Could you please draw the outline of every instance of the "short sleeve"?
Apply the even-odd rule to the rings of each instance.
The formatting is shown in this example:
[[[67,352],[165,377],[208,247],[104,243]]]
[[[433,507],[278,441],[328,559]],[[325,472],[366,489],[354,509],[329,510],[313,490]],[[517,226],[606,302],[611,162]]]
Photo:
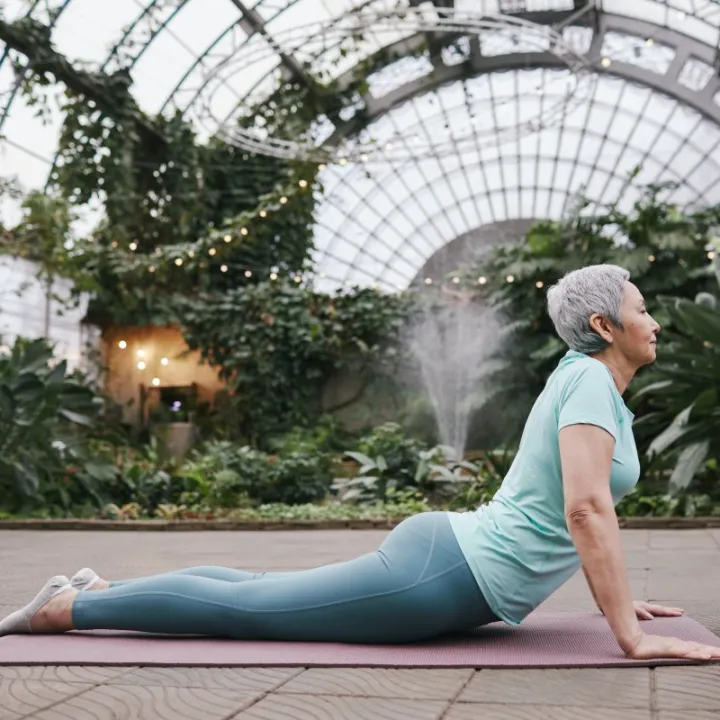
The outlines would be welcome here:
[[[587,424],[597,426],[605,430],[617,440],[619,430],[614,385],[608,370],[599,362],[583,362],[573,373],[562,389],[559,397],[558,420],[558,431],[564,427],[577,424]]]

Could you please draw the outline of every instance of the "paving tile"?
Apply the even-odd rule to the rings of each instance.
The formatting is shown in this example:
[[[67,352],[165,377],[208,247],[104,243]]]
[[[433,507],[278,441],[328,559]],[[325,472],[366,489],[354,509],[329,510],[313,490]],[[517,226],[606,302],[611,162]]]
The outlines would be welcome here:
[[[307,670],[282,686],[277,692],[281,693],[369,697],[423,699],[438,699],[442,700],[454,698],[473,674],[473,669],[392,669],[370,668],[313,668]]]
[[[458,698],[459,702],[592,706],[627,707],[648,708],[650,701],[650,681],[649,670],[642,668],[620,668],[616,669],[496,670],[482,670],[475,674]]]
[[[697,530],[659,530],[651,533],[649,541],[649,549],[655,549],[681,550],[692,548],[708,549],[717,548],[714,537],[705,529]]]
[[[702,666],[667,668],[657,668],[655,672],[656,696],[657,709],[661,711],[680,710],[712,710],[720,715],[720,665]]]
[[[421,700],[298,695],[286,695],[274,694],[266,697],[248,709],[235,716],[231,720],[429,720],[439,720],[447,707],[447,702],[434,700]]]
[[[224,720],[256,700],[261,694],[245,693],[216,689],[180,688],[112,685],[97,687],[79,696],[56,705],[32,716],[33,720],[150,720]]]
[[[108,684],[189,688],[225,689],[243,692],[268,692],[302,672],[302,668],[189,668],[175,667],[171,668],[153,667],[140,668],[108,681]]]
[[[47,682],[94,684],[100,684],[115,680],[131,672],[133,668],[121,667],[87,666],[0,666],[0,679],[15,680],[31,680]]]
[[[26,715],[50,706],[58,702],[91,688],[91,684],[86,685],[78,684],[68,684],[57,682],[45,682],[34,680],[18,680],[0,679],[0,720],[14,720],[18,717]]]
[[[591,708],[580,706],[558,706],[506,704],[455,703],[442,720],[546,720],[550,718],[554,720],[651,720],[651,709],[643,710],[635,708],[595,707]]]

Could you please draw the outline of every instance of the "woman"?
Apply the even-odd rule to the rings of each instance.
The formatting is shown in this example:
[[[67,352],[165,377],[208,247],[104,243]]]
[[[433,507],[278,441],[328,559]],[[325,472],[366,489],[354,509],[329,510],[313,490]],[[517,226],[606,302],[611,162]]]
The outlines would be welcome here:
[[[681,610],[631,601],[614,505],[635,486],[641,469],[632,433],[632,415],[620,397],[638,368],[654,361],[659,326],[647,312],[642,296],[622,267],[598,264],[570,272],[548,291],[548,310],[557,332],[569,348],[530,411],[516,458],[494,499],[487,505],[469,513],[428,512],[407,519],[391,531],[378,550],[350,561],[292,573],[251,573],[216,567],[202,567],[136,580],[109,583],[88,569],[81,570],[70,582],[65,576],[53,577],[29,605],[0,622],[0,633],[111,629],[238,638],[373,643],[400,643],[418,641],[499,621],[518,624],[582,566],[593,595],[627,657],[639,659],[677,657],[707,660],[720,657],[720,648],[645,634],[639,620],[651,617],[679,615]]]

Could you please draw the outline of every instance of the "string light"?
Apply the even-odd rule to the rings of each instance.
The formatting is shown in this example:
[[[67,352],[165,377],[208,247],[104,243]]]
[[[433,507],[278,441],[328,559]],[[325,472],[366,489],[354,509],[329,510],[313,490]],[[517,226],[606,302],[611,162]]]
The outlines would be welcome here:
[[[228,234],[227,233],[224,237],[224,242],[229,243],[232,241],[232,236]]]
[[[248,231],[246,227],[242,227],[240,230],[241,235],[246,236],[248,235]]]
[[[273,280],[277,280],[278,275],[276,275],[278,274],[274,272],[270,274],[270,279]]]
[[[453,283],[458,284],[460,282],[460,278],[458,277],[453,277]]]
[[[209,255],[213,256],[216,255],[216,251],[217,252],[215,248],[210,248],[208,251]]]
[[[509,275],[506,277],[506,281],[509,283],[513,283],[514,281],[514,277],[513,275]]]
[[[540,289],[541,288],[545,285],[544,284],[542,281],[537,281],[536,284],[536,288]]]
[[[286,204],[287,202],[287,197],[283,196],[279,199],[280,204]]]
[[[299,284],[301,281],[301,277],[299,276],[295,276],[294,281]]]
[[[143,370],[146,368],[146,363],[143,361],[141,361],[137,363],[137,369],[142,371]]]
[[[246,270],[244,274],[245,276],[245,277],[249,278],[252,276],[252,272],[250,270]]]
[[[425,278],[424,282],[428,285],[432,284],[432,279],[430,278]]]
[[[122,340],[118,342],[118,347],[122,350],[126,349],[127,345],[127,342],[123,340]]]
[[[607,57],[603,57],[601,61],[601,63],[602,67],[607,68],[611,65],[611,59]]]
[[[224,264],[220,267],[221,272],[226,273],[228,270],[228,266]]]
[[[709,251],[707,254],[708,259],[712,259],[711,260],[715,257],[715,252],[713,251]]]
[[[486,277],[482,276],[478,278],[478,283],[482,285],[486,284],[487,280]]]
[[[152,385],[156,387],[160,385],[160,379],[157,377],[156,377],[152,379]]]
[[[154,273],[156,269],[155,268],[154,266],[150,266],[148,269],[148,270],[150,273]]]
[[[655,256],[651,254],[648,257],[649,262],[654,262],[656,258],[655,257]]]
[[[319,164],[318,166],[318,170],[320,171],[324,171],[326,169],[326,165],[324,164]]]
[[[188,254],[189,257],[192,258],[193,258],[195,253],[194,252],[193,250],[190,250]]]
[[[169,363],[169,361],[167,357],[163,357],[162,359],[161,357],[161,363],[163,366],[167,366]]]
[[[267,213],[265,210],[261,210],[259,213],[259,216],[263,218],[267,217]]]
[[[129,249],[133,252],[137,250],[137,243],[133,242],[131,244],[130,242]]]
[[[178,258],[175,260],[175,264],[178,266],[182,266],[183,262],[184,261],[180,258]]]
[[[143,358],[145,355],[145,351],[142,349],[138,349],[137,352],[137,357],[139,358]]]
[[[307,182],[305,179],[299,181],[299,186],[302,188],[306,188],[308,183]]]

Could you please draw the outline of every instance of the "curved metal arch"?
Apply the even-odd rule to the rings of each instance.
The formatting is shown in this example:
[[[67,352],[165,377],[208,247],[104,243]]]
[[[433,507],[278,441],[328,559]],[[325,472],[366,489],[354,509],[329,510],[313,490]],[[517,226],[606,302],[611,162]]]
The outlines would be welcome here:
[[[508,161],[502,157],[481,159],[481,162],[459,167],[446,173],[446,177],[453,177],[468,170],[477,169],[481,167],[498,166]],[[596,170],[606,175],[610,179],[615,178],[624,182],[628,179],[626,175],[609,171],[588,160],[576,158],[572,160],[574,165],[591,171]],[[362,197],[358,197],[358,202],[350,208],[343,208],[343,213],[348,216],[355,216],[364,204],[371,204],[372,197],[382,191],[382,177],[376,184],[376,188],[370,193]],[[610,145],[622,148],[628,146],[615,138],[607,137],[601,132],[585,129],[584,133],[588,136],[601,139]],[[561,160],[570,161],[555,154],[538,153],[531,156],[534,160],[545,161],[554,166]],[[703,195],[706,191],[694,186],[688,178],[682,178],[666,164],[664,168],[679,180],[683,180],[687,185],[699,195]],[[336,229],[332,231],[332,236],[325,249],[330,252],[337,241],[347,241]],[[657,122],[652,122],[656,127],[667,132],[677,139],[683,140],[681,135]],[[383,222],[389,222],[395,213],[400,209],[398,204],[406,197],[398,198],[394,209],[385,215]],[[369,235],[387,245],[377,234],[379,224],[367,228]],[[432,187],[434,180],[417,187],[414,192],[420,192]],[[565,128],[563,132],[578,134],[582,131],[577,128]],[[520,155],[513,155],[513,161],[521,162],[528,156]],[[326,197],[327,202],[333,202],[332,194]],[[393,252],[397,253],[398,248],[392,248]],[[703,151],[693,144],[698,151]],[[686,145],[691,143],[685,140]],[[683,146],[681,141],[679,148]]]
[[[443,256],[462,258],[462,263],[467,262],[466,255],[472,255],[474,260],[478,260],[483,254],[504,243],[524,237],[532,226],[540,218],[521,218],[517,219],[502,220],[485,223],[455,238],[444,245],[428,258],[411,281],[410,285],[419,285],[425,277],[436,278],[446,275],[449,271],[458,269],[457,263],[451,269]]]
[[[120,52],[124,47],[124,44],[144,19],[152,14],[152,10],[163,0],[151,0],[149,4],[144,6],[142,12],[139,13],[131,24],[127,26],[122,36],[111,49],[107,57],[100,67],[100,71],[105,71],[108,66],[115,58],[119,58]],[[162,22],[159,28],[151,34],[138,53],[132,56],[132,61],[126,66],[122,66],[126,69],[131,70],[137,63],[149,48],[158,35],[167,28],[169,24],[177,15],[191,0],[181,0],[173,10]]]
[[[394,261],[401,256],[402,244],[392,249],[391,253],[384,261],[376,257],[372,258],[380,264],[382,268],[376,277],[381,278],[386,271],[390,270],[400,275],[405,275],[397,270]],[[362,271],[362,267],[353,263],[364,254],[369,254],[363,247],[352,241],[352,245],[356,251],[352,257],[342,261],[346,274],[338,281],[345,282],[348,278],[348,270]],[[568,192],[546,184],[539,184],[532,187],[535,192],[542,191],[568,196]],[[501,187],[487,191],[486,196],[501,195],[506,194],[506,188]],[[450,240],[435,248],[431,254],[419,253],[426,261],[443,248]],[[321,252],[337,258],[337,253],[330,244]],[[599,168],[594,168],[599,174],[620,178],[610,171]],[[457,202],[446,206],[447,210],[453,210],[461,204]],[[373,237],[377,237],[376,232],[378,228],[373,228]],[[428,185],[420,187],[419,192],[426,189]],[[448,173],[451,176],[460,172],[459,170],[454,173]],[[404,261],[410,264],[407,258],[402,257]],[[490,222],[500,222],[500,220],[493,220]],[[333,239],[337,241],[337,233]],[[387,242],[382,243],[388,248]],[[336,241],[331,244],[336,246]],[[345,243],[349,241],[344,238]]]
[[[576,159],[573,164],[587,169],[592,173],[596,173],[600,176],[626,183],[628,179],[626,174],[622,174],[600,167],[593,163]],[[351,245],[357,250],[352,257],[341,261],[345,267],[346,272],[343,278],[337,278],[339,282],[345,282],[348,278],[348,270],[361,270],[360,266],[353,264],[363,253],[367,254],[364,247],[353,241]],[[573,194],[567,189],[558,188],[549,183],[540,183],[522,187],[535,192],[541,191],[568,197]],[[386,260],[374,259],[382,265],[382,269],[377,277],[381,278],[386,269],[398,272],[393,261],[400,256],[404,245],[398,245]],[[335,230],[332,238],[324,250],[319,252],[323,255],[329,255],[337,258],[334,247],[340,238],[347,243],[348,238],[341,238]],[[508,191],[504,186],[485,191],[487,196],[504,194]],[[426,262],[449,243],[454,242],[455,237],[434,249],[433,255],[426,256]],[[532,157],[551,162],[556,160],[556,155],[537,155]],[[447,177],[452,177],[463,172],[462,168],[458,168],[447,173]],[[432,183],[427,183],[417,188],[416,193],[424,192]],[[377,238],[377,226],[368,230],[371,235]],[[492,161],[484,161],[496,164],[503,162],[502,158],[497,158]],[[501,220],[492,220],[491,223],[505,222],[514,218],[505,218]],[[460,204],[448,205],[449,210]],[[390,211],[387,217],[388,221],[394,211]],[[352,211],[346,211],[348,215],[352,215]],[[476,163],[473,167],[479,167],[479,163]],[[383,242],[384,246],[389,247],[387,243]],[[600,198],[593,201],[599,202]]]
[[[217,37],[195,60],[184,75],[180,78],[163,103],[159,112],[163,112],[173,99],[175,94],[182,90],[182,86],[195,70],[211,55],[213,51],[242,20],[226,27]],[[194,90],[194,94],[189,98],[188,103],[182,111],[184,115],[198,99],[209,83],[214,79],[214,75],[208,75],[204,83]],[[256,89],[274,72],[283,64],[278,61],[278,65],[252,85],[244,97],[237,97],[240,104],[246,97],[251,96]],[[265,25],[279,17],[286,11],[303,0],[292,0],[273,16],[271,20],[263,23]],[[366,0],[353,6],[353,12],[371,5],[379,0]],[[248,42],[259,32],[251,26],[244,43]],[[227,58],[222,60],[221,64],[228,62]],[[240,48],[234,48],[235,53]],[[329,24],[335,21],[334,17]]]
[[[678,78],[685,63],[693,57],[712,67],[716,66],[715,50],[676,31],[639,20],[597,12],[596,21],[582,17],[576,20],[575,25],[594,29],[589,51],[585,54],[588,65],[598,72],[613,75],[636,82],[670,97],[696,110],[714,123],[720,126],[720,107],[712,100],[720,91],[720,79],[716,74],[701,90],[695,91],[680,83]],[[379,98],[367,97],[361,125],[356,117],[339,126],[328,142],[334,144],[354,134],[395,107],[415,97],[437,89],[448,83],[488,73],[527,68],[565,68],[554,55],[547,53],[517,53],[487,57],[475,52],[467,62],[451,65],[436,65],[433,72],[421,78],[414,80]],[[602,66],[601,50],[606,33],[614,31],[624,35],[657,40],[674,48],[674,59],[665,73],[658,73],[627,62],[614,61],[607,67]],[[342,88],[352,76],[352,69],[337,81]],[[391,51],[408,46],[406,40],[387,48]]]

